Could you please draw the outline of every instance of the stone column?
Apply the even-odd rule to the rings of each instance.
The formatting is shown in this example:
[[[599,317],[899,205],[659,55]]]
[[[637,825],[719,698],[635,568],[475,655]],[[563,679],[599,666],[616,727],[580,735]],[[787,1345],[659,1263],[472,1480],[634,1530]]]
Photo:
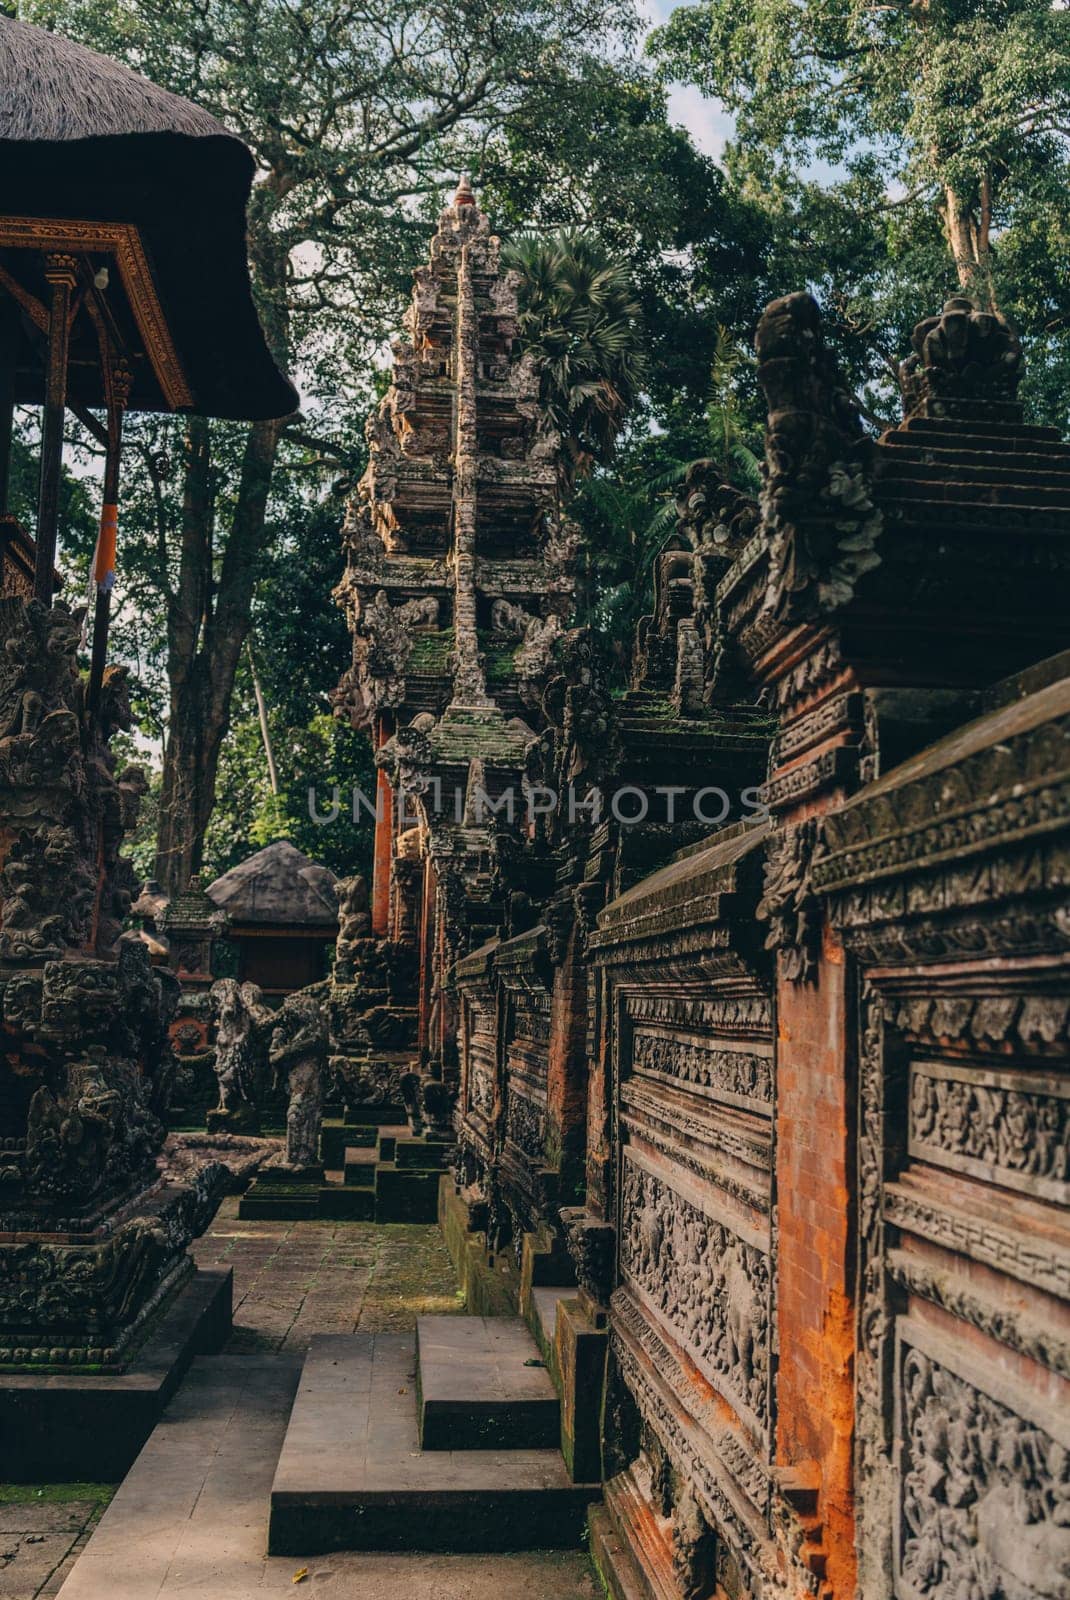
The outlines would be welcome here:
[[[456,329],[454,352],[456,388],[456,424],[454,462],[452,567],[454,582],[454,627],[455,631],[453,704],[463,706],[490,706],[478,641],[475,565],[478,463],[477,412],[477,378],[479,354],[479,324],[468,243],[462,246],[458,265]]]
[[[375,937],[387,937],[389,930],[390,883],[395,825],[395,795],[384,767],[378,767],[377,772],[376,795],[376,818],[373,851],[373,872],[371,906],[372,932]],[[383,744],[388,735],[385,717],[379,721],[377,748]]]

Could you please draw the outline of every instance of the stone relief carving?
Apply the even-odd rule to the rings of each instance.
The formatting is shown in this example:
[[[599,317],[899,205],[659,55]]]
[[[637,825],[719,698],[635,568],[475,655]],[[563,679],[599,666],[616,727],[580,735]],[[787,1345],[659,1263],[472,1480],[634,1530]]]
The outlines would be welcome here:
[[[471,1109],[488,1120],[493,1114],[495,1093],[493,1076],[483,1068],[473,1066],[468,1079],[468,1103]]]
[[[684,1083],[719,1090],[727,1094],[766,1104],[772,1100],[772,1058],[749,1051],[733,1050],[699,1040],[637,1030],[633,1038],[632,1063],[635,1070],[662,1074]]]
[[[808,818],[793,826],[784,828],[771,835],[765,864],[763,894],[757,910],[758,919],[768,924],[765,948],[782,952],[782,971],[792,983],[809,983],[815,976],[821,936],[822,912],[811,881],[811,868],[818,840],[818,820]]]
[[[544,1161],[545,1113],[542,1107],[514,1089],[509,1094],[506,1105],[506,1136],[524,1153],[540,1164]]]
[[[1070,1584],[1070,1452],[1047,1431],[1019,1415],[918,1348],[904,1350],[901,1378],[902,1454],[899,1500],[900,1517],[899,1576],[911,1595],[944,1599],[965,1595],[1004,1600],[1060,1600]]]
[[[1070,1085],[1041,1075],[1011,1073],[1001,1082],[997,1074],[919,1063],[912,1066],[910,1092],[910,1149],[924,1159],[942,1163],[1054,1201],[1070,1200]]]
[[[701,1212],[670,1187],[630,1161],[623,1175],[621,1260],[624,1273],[645,1293],[687,1350],[714,1376],[727,1398],[741,1406],[764,1427],[768,1421],[769,1265],[765,1255]]]

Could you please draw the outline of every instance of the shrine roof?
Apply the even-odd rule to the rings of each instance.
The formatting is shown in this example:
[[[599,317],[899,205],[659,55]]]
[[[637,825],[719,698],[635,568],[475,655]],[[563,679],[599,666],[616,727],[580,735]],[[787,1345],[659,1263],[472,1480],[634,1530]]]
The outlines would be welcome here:
[[[254,159],[247,146],[206,111],[103,56],[57,34],[0,15],[0,216],[10,220],[47,219],[71,224],[129,224],[137,228],[155,289],[197,413],[248,420],[289,415],[298,405],[298,396],[270,355],[252,299],[246,244],[246,209],[254,174]],[[134,386],[133,407],[167,409],[161,396]],[[72,236],[68,249],[96,249]]]
[[[275,927],[316,928],[335,928],[338,920],[338,906],[334,888],[337,879],[330,870],[312,861],[287,840],[280,840],[262,849],[216,880],[205,891],[215,905],[226,911],[234,924],[263,924]]]

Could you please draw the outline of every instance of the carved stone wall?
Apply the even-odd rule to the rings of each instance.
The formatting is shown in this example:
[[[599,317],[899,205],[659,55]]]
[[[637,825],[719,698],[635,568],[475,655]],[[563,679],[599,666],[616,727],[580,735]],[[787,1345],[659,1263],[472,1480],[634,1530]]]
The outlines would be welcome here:
[[[540,819],[529,838],[468,857],[470,885],[486,885],[507,861],[515,886],[496,938],[459,961],[462,1179],[479,1184],[495,1245],[551,1215],[555,1197],[554,1040],[585,1058],[586,1193],[557,1208],[589,1332],[609,1326],[604,1418],[605,1515],[592,1540],[613,1599],[1059,1600],[1070,1583],[1070,1222],[1070,656],[1070,616],[1060,601],[1070,566],[1070,445],[1026,421],[1015,395],[1022,355],[1008,324],[957,299],[919,327],[903,375],[904,421],[875,439],[863,428],[806,294],[769,307],[756,341],[769,419],[760,503],[713,483],[707,462],[688,472],[678,529],[657,557],[653,611],[638,627],[633,685],[618,700],[602,691],[589,638],[567,633],[555,646],[539,732],[524,754],[530,782],[674,781],[685,798],[708,768],[734,787],[758,783],[765,814],[709,834],[680,820],[634,832],[609,821]],[[507,596],[497,621],[526,640],[528,625]]]

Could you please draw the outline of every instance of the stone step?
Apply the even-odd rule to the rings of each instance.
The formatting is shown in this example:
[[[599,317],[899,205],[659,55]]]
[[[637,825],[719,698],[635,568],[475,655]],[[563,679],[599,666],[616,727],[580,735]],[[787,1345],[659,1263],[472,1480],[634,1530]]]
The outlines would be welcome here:
[[[392,1158],[399,1168],[440,1171],[448,1165],[448,1159],[454,1145],[450,1142],[440,1139],[397,1137],[394,1142],[394,1152]]]
[[[376,1169],[375,1186],[376,1207],[374,1219],[378,1222],[434,1222],[437,1218],[438,1189],[442,1174],[438,1170],[428,1171],[399,1168],[395,1164],[380,1161]]]
[[[1070,471],[1070,446],[1062,443],[1011,447],[995,451],[979,448],[976,443],[952,436],[917,437],[894,433],[884,439],[879,460],[881,474],[887,471],[890,464],[899,460],[922,460],[935,464],[944,463],[949,466],[961,466],[971,471],[976,467],[1023,468],[1027,471]]]
[[[240,1197],[238,1211],[239,1220],[263,1220],[282,1221],[323,1219],[338,1220],[370,1221],[375,1219],[375,1196],[372,1187],[346,1186],[336,1183],[294,1185],[266,1184],[257,1181]]]
[[[345,1159],[343,1173],[344,1185],[373,1189],[375,1182],[376,1167],[378,1158],[376,1149],[367,1147],[350,1147],[345,1150]]]
[[[460,1316],[422,1316],[417,1319],[419,1434],[422,1449],[440,1451],[557,1447],[560,1437],[559,1401],[552,1380],[526,1324],[519,1318]]]
[[[882,505],[890,501],[923,501],[943,511],[948,502],[965,509],[971,506],[992,507],[1010,507],[1040,514],[1070,511],[1070,490],[1055,483],[978,483],[972,478],[955,481],[942,474],[935,482],[923,481],[919,475],[901,479],[882,477],[879,486],[879,498]]]
[[[405,1106],[397,1104],[367,1104],[347,1107],[343,1120],[347,1128],[365,1127],[377,1130],[388,1128],[408,1127]]]
[[[959,439],[973,437],[989,440],[1007,440],[1012,447],[1020,442],[1025,446],[1035,443],[1061,443],[1061,433],[1056,427],[1009,421],[1005,419],[991,420],[972,419],[965,421],[952,418],[914,417],[910,418],[894,431],[909,434],[945,434]]]
[[[318,1335],[312,1339],[271,1490],[269,1553],[307,1557],[337,1550],[497,1551],[580,1546],[589,1505],[600,1497],[600,1485],[572,1484],[557,1449],[420,1451],[417,1428],[415,1343],[411,1334]]]
[[[323,1220],[373,1221],[375,1217],[375,1198],[373,1189],[361,1187],[333,1184],[320,1189],[318,1216]]]
[[[1050,490],[1059,489],[1065,494],[1070,483],[1070,457],[1059,460],[1048,460],[1038,456],[971,458],[961,452],[939,451],[920,446],[911,451],[902,450],[890,453],[881,463],[880,481],[886,483],[912,479],[919,482],[940,483],[951,481],[968,482],[973,485],[1016,485],[1024,489],[1036,485]]]

